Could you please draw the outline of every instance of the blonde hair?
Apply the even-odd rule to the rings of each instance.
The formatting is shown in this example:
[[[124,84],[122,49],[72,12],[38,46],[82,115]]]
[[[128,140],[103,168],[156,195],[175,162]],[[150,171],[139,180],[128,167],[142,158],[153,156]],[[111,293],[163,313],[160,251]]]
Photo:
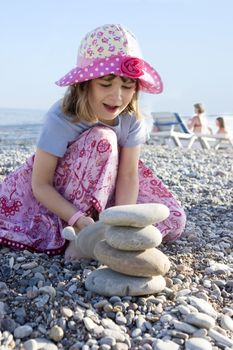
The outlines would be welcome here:
[[[93,123],[98,122],[98,119],[91,107],[88,100],[89,80],[84,82],[69,86],[63,99],[62,105],[62,109],[63,113],[71,118],[73,123],[77,123],[81,121],[84,121],[89,123]],[[138,109],[138,94],[137,89],[132,99],[125,109],[121,113],[121,115],[128,114],[135,114],[137,119],[142,119]]]
[[[205,111],[205,110],[202,104],[200,103],[196,103],[195,105],[194,103],[194,108],[197,109],[198,113],[204,113]]]

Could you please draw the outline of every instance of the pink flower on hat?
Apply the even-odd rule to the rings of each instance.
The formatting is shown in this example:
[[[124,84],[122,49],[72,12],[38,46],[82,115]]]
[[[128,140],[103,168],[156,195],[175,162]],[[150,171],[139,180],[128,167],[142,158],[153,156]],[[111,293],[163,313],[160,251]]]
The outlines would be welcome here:
[[[128,77],[137,78],[143,75],[144,73],[142,69],[143,69],[143,62],[139,59],[135,57],[129,57],[131,58],[126,58],[122,61],[121,65],[121,69],[122,73],[126,74]]]

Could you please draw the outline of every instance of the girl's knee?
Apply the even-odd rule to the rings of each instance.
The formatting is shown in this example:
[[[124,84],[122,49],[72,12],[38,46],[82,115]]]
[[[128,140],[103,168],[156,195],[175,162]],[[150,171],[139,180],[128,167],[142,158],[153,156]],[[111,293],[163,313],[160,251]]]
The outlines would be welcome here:
[[[118,154],[118,148],[117,137],[115,133],[112,129],[105,127],[93,127],[90,132],[90,139],[92,146],[94,146],[98,154],[108,153],[113,155]]]
[[[172,242],[178,239],[182,234],[185,228],[186,224],[186,215],[184,210],[180,206],[179,210],[176,211],[171,213],[169,218],[168,218],[170,229],[167,233],[165,230],[163,237],[163,241],[166,242]]]
[[[185,228],[186,222],[186,215],[184,210],[177,202],[175,206],[173,201],[173,205],[169,207],[170,211],[170,214],[167,219],[162,222],[161,222],[156,225],[157,227],[160,231],[163,237],[163,242],[171,242],[177,240],[182,234]]]
[[[82,157],[85,149],[92,153],[96,150],[98,154],[109,152],[107,153],[114,153],[114,154],[118,153],[118,148],[117,137],[114,131],[107,127],[95,126],[82,133],[78,139],[69,147],[69,152],[75,152],[79,155],[79,151]]]
[[[186,214],[183,208],[181,206],[177,211],[176,215],[175,213],[176,221],[179,227],[183,230],[186,224]]]
[[[112,129],[107,127],[95,126],[90,129],[89,135],[96,139],[97,140],[107,139],[110,143],[117,143],[117,138],[116,134]]]

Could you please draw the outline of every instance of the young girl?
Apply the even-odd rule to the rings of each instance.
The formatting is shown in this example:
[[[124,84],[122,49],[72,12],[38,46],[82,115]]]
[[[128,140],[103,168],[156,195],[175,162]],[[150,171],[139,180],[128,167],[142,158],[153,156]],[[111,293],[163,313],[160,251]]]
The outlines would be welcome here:
[[[218,129],[216,133],[217,134],[223,134],[227,135],[228,134],[228,130],[226,129],[225,122],[223,117],[217,117],[216,120],[216,125]]]
[[[18,169],[6,177],[0,188],[0,243],[16,249],[27,249],[38,252],[44,252],[50,255],[58,254],[65,250],[67,244],[60,234],[65,225],[72,225],[78,230],[93,223],[101,211],[108,206],[152,202],[163,203],[169,207],[170,213],[168,219],[158,225],[165,240],[172,241],[180,237],[185,225],[185,213],[174,197],[163,184],[139,159],[140,147],[146,140],[146,134],[138,115],[137,104],[138,92],[158,93],[162,92],[162,82],[157,72],[142,58],[135,38],[132,33],[120,25],[104,25],[87,34],[80,45],[76,67],[57,82],[58,86],[69,86],[64,98],[53,105],[49,111],[38,142],[36,153]],[[78,258],[73,246],[68,245],[65,255],[67,259]]]

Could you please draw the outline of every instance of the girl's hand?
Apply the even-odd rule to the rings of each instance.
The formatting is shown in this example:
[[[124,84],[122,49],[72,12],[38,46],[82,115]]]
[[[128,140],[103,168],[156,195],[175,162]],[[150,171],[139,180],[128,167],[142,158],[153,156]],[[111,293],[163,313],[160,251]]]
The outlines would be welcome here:
[[[89,225],[94,223],[94,221],[91,217],[85,216],[81,216],[76,222],[74,226],[78,229],[80,230]]]

